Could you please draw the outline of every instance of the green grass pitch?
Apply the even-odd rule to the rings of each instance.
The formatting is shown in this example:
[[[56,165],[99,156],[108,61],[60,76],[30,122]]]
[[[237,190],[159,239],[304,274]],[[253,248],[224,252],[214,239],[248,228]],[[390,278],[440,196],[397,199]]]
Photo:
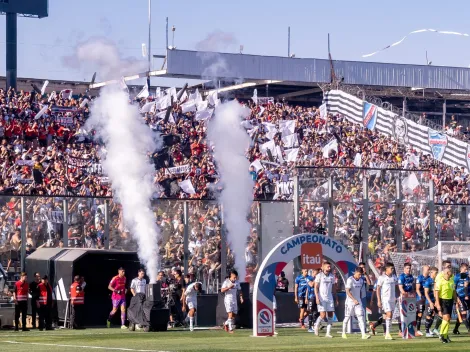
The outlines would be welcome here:
[[[375,335],[369,340],[361,340],[359,335],[349,335],[348,340],[343,340],[338,333],[339,323],[333,328],[333,339],[325,339],[323,330],[319,337],[298,328],[289,328],[279,329],[278,337],[257,338],[251,337],[252,330],[236,330],[234,334],[229,334],[222,330],[197,330],[193,332],[176,329],[167,332],[151,333],[123,331],[119,329],[89,329],[80,331],[72,330],[61,330],[40,332],[36,330],[29,332],[0,331],[0,351],[5,352],[45,352],[116,351],[139,352],[162,351],[294,351],[333,351],[337,352],[348,351],[354,352],[367,351],[375,352],[388,351],[411,351],[415,352],[424,351],[428,352],[437,351],[470,351],[470,334],[464,333],[459,336],[451,336],[452,342],[446,345],[442,344],[437,338],[426,338],[422,337],[411,340],[404,340],[393,334],[395,341],[385,341],[382,334]]]

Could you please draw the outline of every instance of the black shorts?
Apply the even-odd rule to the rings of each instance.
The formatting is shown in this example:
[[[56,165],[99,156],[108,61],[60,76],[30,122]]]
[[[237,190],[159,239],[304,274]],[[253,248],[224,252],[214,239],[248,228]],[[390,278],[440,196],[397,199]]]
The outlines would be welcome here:
[[[317,309],[316,298],[313,298],[308,300],[307,309],[308,312],[313,312],[311,313],[317,312]]]
[[[464,299],[464,297],[459,297],[459,301],[457,305],[458,308],[460,313],[469,311],[470,303],[469,301]]]
[[[453,309],[453,299],[439,299],[440,304],[441,308],[441,313],[444,315],[452,315]]]
[[[416,311],[418,314],[421,314],[425,312],[426,305],[425,304],[425,300],[423,299],[416,301],[417,304]]]
[[[438,311],[436,307],[434,306],[433,310],[428,303],[426,306],[426,316],[432,317],[438,314]]]
[[[306,308],[307,308],[307,304],[305,302],[305,297],[298,297],[298,307],[299,309]]]

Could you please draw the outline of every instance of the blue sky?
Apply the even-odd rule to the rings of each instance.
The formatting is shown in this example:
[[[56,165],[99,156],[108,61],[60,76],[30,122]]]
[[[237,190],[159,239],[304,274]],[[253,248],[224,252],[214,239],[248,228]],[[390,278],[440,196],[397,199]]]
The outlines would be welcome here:
[[[400,39],[404,35],[413,30],[425,28],[463,32],[470,32],[468,24],[469,1],[453,1],[448,3],[440,1],[341,1],[337,0],[321,1],[314,0],[290,1],[213,1],[191,1],[187,0],[171,1],[152,0],[152,54],[163,54],[165,46],[165,18],[169,16],[169,25],[176,25],[175,44],[178,49],[195,49],[196,44],[216,30],[232,34],[236,41],[224,51],[237,53],[240,44],[244,45],[244,54],[287,56],[287,27],[291,25],[291,51],[298,57],[327,58],[327,34],[330,33],[333,59],[355,60],[362,61],[361,55],[377,50]],[[62,65],[62,57],[72,55],[78,42],[97,36],[105,37],[117,44],[123,57],[135,57],[141,59],[141,44],[148,41],[147,11],[148,5],[147,0],[100,0],[62,1],[50,0],[49,17],[44,19],[18,18],[18,77],[26,77],[90,81],[88,70],[71,69]],[[372,57],[367,61],[425,64],[425,50],[434,65],[459,66],[469,67],[470,61],[470,37],[460,37],[427,33],[412,35],[401,45]],[[5,75],[5,38],[3,34],[0,38],[0,75]],[[4,33],[5,17],[0,16],[0,33]],[[151,84],[159,84],[159,79],[153,79]],[[156,62],[155,70],[161,62]]]

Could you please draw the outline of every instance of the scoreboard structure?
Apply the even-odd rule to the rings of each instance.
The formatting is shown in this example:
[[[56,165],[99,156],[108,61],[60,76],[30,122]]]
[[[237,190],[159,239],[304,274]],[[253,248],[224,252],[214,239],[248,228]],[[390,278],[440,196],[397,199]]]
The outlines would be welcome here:
[[[16,89],[17,77],[17,17],[41,18],[48,17],[48,0],[0,0],[0,14],[6,15],[6,88],[12,87]]]

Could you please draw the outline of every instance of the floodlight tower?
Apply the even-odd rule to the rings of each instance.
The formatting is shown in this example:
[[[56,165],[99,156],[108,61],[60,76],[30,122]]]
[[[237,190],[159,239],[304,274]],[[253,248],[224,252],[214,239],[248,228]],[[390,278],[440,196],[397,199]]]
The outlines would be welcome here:
[[[0,14],[6,15],[6,89],[12,87],[16,89],[17,83],[17,17],[41,18],[48,17],[48,0],[0,0]]]

